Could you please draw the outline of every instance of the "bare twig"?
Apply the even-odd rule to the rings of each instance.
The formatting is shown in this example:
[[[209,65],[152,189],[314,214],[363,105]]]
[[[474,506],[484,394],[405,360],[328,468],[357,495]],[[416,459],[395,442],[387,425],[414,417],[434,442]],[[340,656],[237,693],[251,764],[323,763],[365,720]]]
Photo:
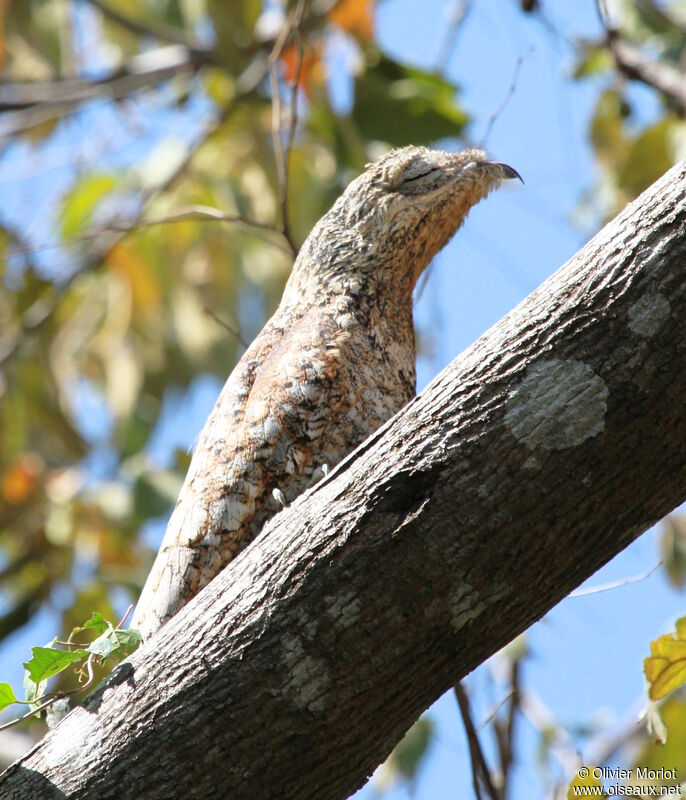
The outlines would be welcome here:
[[[434,67],[437,72],[443,72],[446,68],[454,50],[455,46],[463,25],[473,5],[473,0],[459,0],[452,9],[446,30],[438,51]]]
[[[648,578],[664,564],[661,559],[648,571],[635,576],[620,579],[597,586],[584,589],[579,589],[570,593],[568,597],[578,598],[615,589],[624,586],[640,582]]]
[[[21,111],[38,105],[56,112],[69,110],[86,101],[97,99],[118,99],[137,91],[152,87],[178,76],[195,72],[205,61],[193,58],[187,49],[176,45],[170,45],[145,55],[145,59],[137,57],[124,66],[112,71],[103,77],[91,80],[78,78],[50,81],[4,83],[0,84],[0,111]]]
[[[146,205],[176,182],[179,177],[184,174],[199,147],[212,136],[243,101],[252,94],[267,73],[267,61],[263,54],[258,54],[239,77],[236,82],[237,92],[231,101],[212,122],[201,138],[196,141],[174,171],[159,185],[144,192],[141,204],[141,214]],[[104,242],[98,241],[98,245],[69,277],[58,286],[52,286],[51,297],[42,297],[38,302],[43,304],[40,320],[29,325],[25,323],[15,336],[13,341],[5,344],[4,349],[0,356],[0,367],[13,358],[28,331],[35,333],[51,318],[61,298],[77,277],[99,263],[127,232],[111,232],[103,236]],[[128,223],[134,228],[136,222],[132,220]],[[15,248],[17,254],[21,250]]]
[[[176,222],[193,220],[198,221],[213,221],[230,223],[243,230],[256,236],[287,255],[291,255],[290,249],[276,241],[270,234],[281,236],[282,232],[274,226],[245,218],[239,215],[226,214],[209,206],[192,205],[179,209],[171,214],[160,217],[145,219],[137,219],[127,222],[114,222],[86,231],[81,234],[32,245],[26,245],[9,248],[5,251],[5,256],[9,257],[51,249],[97,239],[112,233],[124,235],[137,230]]]
[[[222,319],[208,306],[204,306],[204,312],[214,320],[218,324],[236,338],[241,345],[247,350],[248,345],[241,335],[240,330],[236,328],[229,323]]]
[[[121,629],[125,623],[131,613],[133,609],[133,604],[129,604],[127,608],[125,613],[117,625],[117,629]]]
[[[157,63],[131,61],[127,66],[96,80],[71,79],[60,81],[2,84],[0,88],[0,112],[7,112],[3,117],[0,129],[0,141],[72,112],[86,102],[100,100],[118,100],[140,91],[151,89],[176,77],[190,77],[198,72],[205,63],[202,59],[194,59],[186,49],[171,45],[157,52],[161,57]]]
[[[498,106],[489,117],[484,134],[480,142],[479,146],[484,147],[491,134],[493,126],[508,104],[516,90],[519,73],[524,61],[534,50],[533,46],[519,55],[516,61],[512,77],[511,82],[502,100]]]
[[[507,788],[514,755],[515,723],[520,704],[520,683],[522,658],[514,658],[510,664],[511,701],[509,705],[507,716],[504,721],[497,717],[494,720],[494,727],[498,749],[502,779],[501,792],[503,797],[507,797]]]
[[[513,690],[511,688],[504,696],[504,697],[495,704],[484,718],[477,728],[477,732],[480,732],[492,722],[502,707],[509,701],[513,694]]]
[[[211,49],[205,47],[193,37],[189,37],[186,33],[174,27],[160,23],[145,22],[126,15],[101,0],[84,0],[90,5],[99,10],[103,15],[130,32],[141,36],[145,36],[175,44],[180,44],[191,50],[195,50],[212,56],[216,55]]]
[[[477,800],[481,800],[480,783],[481,778],[491,800],[500,800],[500,796],[495,787],[472,719],[468,695],[463,685],[459,683],[454,686],[454,690],[467,737],[472,768],[473,787]]]
[[[283,235],[291,249],[292,255],[296,255],[298,251],[290,229],[288,209],[288,173],[290,156],[297,120],[297,98],[301,74],[304,50],[300,29],[308,0],[298,0],[298,4],[285,22],[269,57],[269,69],[272,98],[272,136],[279,188]],[[297,60],[293,81],[285,148],[282,139],[282,110],[277,68],[278,61],[292,35],[297,46]]]

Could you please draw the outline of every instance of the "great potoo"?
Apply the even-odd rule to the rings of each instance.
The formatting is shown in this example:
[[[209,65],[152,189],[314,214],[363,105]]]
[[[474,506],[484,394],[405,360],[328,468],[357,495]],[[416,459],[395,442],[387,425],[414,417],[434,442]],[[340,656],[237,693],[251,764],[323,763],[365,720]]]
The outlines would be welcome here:
[[[505,179],[519,177],[510,166],[489,161],[484,153],[474,149],[451,153],[408,146],[386,154],[353,181],[307,237],[296,260],[279,307],[232,371],[202,432],[183,487],[152,570],[145,585],[132,622],[147,637],[171,617],[258,535],[266,520],[313,483],[408,402],[415,394],[415,341],[413,325],[413,288],[426,267],[460,227],[469,210]]]

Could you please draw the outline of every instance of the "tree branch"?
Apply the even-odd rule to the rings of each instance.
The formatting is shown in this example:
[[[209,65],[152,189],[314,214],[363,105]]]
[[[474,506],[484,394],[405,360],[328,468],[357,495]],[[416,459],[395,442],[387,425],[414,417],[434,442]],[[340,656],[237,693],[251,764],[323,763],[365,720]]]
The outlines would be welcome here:
[[[596,0],[596,10],[601,24],[605,30],[607,45],[614,58],[618,70],[630,79],[637,80],[653,88],[674,104],[681,115],[686,115],[686,80],[684,75],[672,66],[652,60],[637,46],[624,38],[619,30],[610,20],[605,0]]]
[[[304,49],[300,31],[306,6],[306,0],[298,0],[298,4],[285,22],[269,57],[269,70],[272,99],[272,136],[279,189],[279,203],[281,211],[283,237],[287,240],[292,256],[297,256],[298,248],[291,233],[288,209],[288,176],[290,153],[292,147],[297,119],[297,99],[302,67]],[[297,62],[294,72],[285,147],[282,140],[282,110],[277,68],[278,62],[290,37],[294,38],[297,49]]]
[[[500,796],[493,783],[490,770],[486,761],[471,714],[469,699],[467,692],[462,683],[456,683],[454,691],[465,730],[469,749],[472,773],[472,782],[476,799],[482,800],[480,788],[480,777],[483,782],[491,800],[500,800]]]
[[[419,713],[478,664],[535,621],[642,532],[685,499],[686,491],[686,280],[686,161],[671,170],[592,240],[583,250],[442,372],[428,388],[317,485],[274,518],[256,540],[100,688],[0,779],[0,797],[38,799],[65,795],[89,798],[254,797],[342,798],[348,796],[385,757]]]
[[[175,44],[180,44],[189,49],[213,55],[213,50],[205,47],[199,42],[180,29],[167,25],[150,21],[147,22],[125,15],[102,0],[84,0],[90,5],[99,10],[103,16],[108,18],[123,28],[136,35],[153,38]]]

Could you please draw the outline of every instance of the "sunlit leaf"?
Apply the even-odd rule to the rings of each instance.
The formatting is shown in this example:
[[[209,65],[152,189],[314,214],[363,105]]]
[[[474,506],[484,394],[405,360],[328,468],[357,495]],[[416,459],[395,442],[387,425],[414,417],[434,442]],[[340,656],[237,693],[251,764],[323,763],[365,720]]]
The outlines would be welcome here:
[[[40,477],[45,467],[43,460],[37,453],[29,452],[24,454],[12,464],[9,468],[0,478],[0,494],[6,503],[17,505],[25,502],[29,498],[36,488]]]
[[[582,51],[580,59],[576,66],[573,73],[575,78],[588,77],[608,70],[613,67],[614,61],[609,49],[604,45],[589,45]]]
[[[23,681],[23,686],[25,693],[25,700],[29,703],[33,703],[38,702],[45,693],[47,686],[48,680],[45,679],[37,683],[32,680],[28,672],[24,672]]]
[[[118,181],[110,174],[90,174],[81,179],[70,192],[67,196],[60,213],[59,219],[61,232],[64,237],[70,237],[82,232],[87,229],[100,201],[116,187]]]
[[[577,800],[581,795],[579,789],[584,788],[588,789],[603,790],[603,785],[600,779],[593,774],[598,772],[596,767],[582,767],[577,773],[569,785],[566,796],[568,800]],[[607,795],[602,791],[594,791],[592,795],[589,791],[589,796],[598,797],[606,797]]]
[[[323,59],[323,41],[319,40],[312,46],[306,46],[301,57],[297,45],[289,45],[282,51],[281,58],[284,80],[291,85],[296,81],[296,75],[299,79],[298,84],[310,96],[314,86],[323,84],[326,76],[326,68]],[[300,70],[298,75],[298,66],[300,62]]]
[[[356,79],[353,118],[365,138],[383,141],[396,146],[411,144],[426,144],[442,138],[458,136],[469,118],[457,101],[457,89],[443,77],[435,73],[405,66],[382,54],[378,54],[377,59]]]
[[[115,629],[111,627],[89,645],[88,650],[104,659],[114,654],[120,659],[124,658],[134,652],[138,647],[142,640],[140,632],[132,629],[125,630],[119,629]]]
[[[611,167],[624,163],[625,154],[628,146],[623,128],[624,110],[624,100],[620,93],[614,89],[605,91],[598,100],[591,123],[591,140],[598,156]]]
[[[374,32],[374,0],[340,0],[329,13],[329,19],[345,31],[366,41],[372,39]]]
[[[617,178],[619,188],[624,190],[631,199],[639,194],[671,167],[673,163],[671,148],[671,133],[676,120],[669,116],[643,130],[631,143],[628,149],[625,162],[619,171]]]
[[[686,684],[686,616],[677,620],[675,633],[664,634],[656,640],[651,642],[651,655],[644,660],[644,672],[649,683],[649,696],[651,700],[657,700]]]
[[[62,671],[75,662],[88,656],[88,650],[78,649],[69,652],[47,647],[31,647],[32,658],[23,664],[30,678],[35,684],[39,684]]]
[[[111,627],[111,625],[99,612],[93,612],[89,620],[86,621],[81,627],[82,630],[93,629],[99,633],[103,633]]]
[[[677,766],[679,782],[686,779],[686,764],[683,757],[686,752],[686,703],[678,692],[659,704],[659,713],[651,711],[657,704],[649,703],[651,717],[646,714],[648,734],[635,757],[634,766],[641,766],[648,769],[672,769]],[[656,747],[656,742],[662,746]]]
[[[129,238],[128,240],[121,242],[111,249],[107,258],[107,265],[123,276],[131,287],[135,304],[138,308],[151,310],[159,305],[161,291],[154,271],[146,254],[142,248],[139,240]]]
[[[0,683],[0,712],[7,708],[10,705],[18,701],[11,685],[7,683]]]

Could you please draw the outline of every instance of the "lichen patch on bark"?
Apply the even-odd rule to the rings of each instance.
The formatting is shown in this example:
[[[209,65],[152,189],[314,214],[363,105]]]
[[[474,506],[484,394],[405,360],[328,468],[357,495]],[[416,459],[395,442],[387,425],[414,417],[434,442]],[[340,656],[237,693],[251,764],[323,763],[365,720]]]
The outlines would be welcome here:
[[[644,295],[631,305],[628,311],[629,321],[629,326],[632,332],[641,337],[646,338],[652,337],[669,317],[671,309],[670,303],[664,295],[658,292],[651,292]]]
[[[596,436],[604,430],[609,390],[606,383],[589,364],[573,359],[544,359],[536,362],[529,367],[523,380],[508,399],[504,421],[506,425],[517,440],[530,449],[559,450],[579,445],[588,439]]]
[[[285,687],[287,693],[291,696],[296,707],[314,712],[322,712],[325,708],[323,697],[331,683],[328,667],[324,660],[307,654],[304,650],[301,638],[296,635],[289,635],[284,638],[283,645],[283,660],[290,673],[290,679]]]

